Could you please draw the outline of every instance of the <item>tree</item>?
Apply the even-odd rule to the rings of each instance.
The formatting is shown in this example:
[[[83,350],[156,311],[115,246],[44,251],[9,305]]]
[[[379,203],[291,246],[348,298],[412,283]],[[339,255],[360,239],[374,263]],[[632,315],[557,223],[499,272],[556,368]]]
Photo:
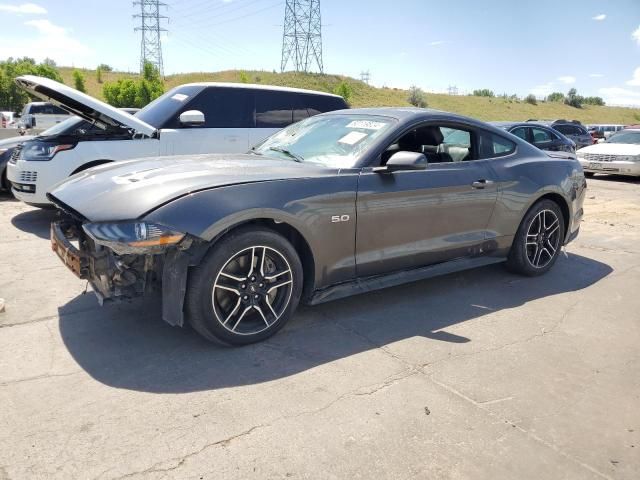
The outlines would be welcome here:
[[[72,74],[74,82],[74,85],[75,89],[81,92],[86,92],[85,81],[84,76],[80,71],[76,70],[74,70]]]
[[[96,79],[97,83],[103,83],[102,74],[102,70],[100,66],[99,65],[96,69]]]
[[[530,94],[525,97],[524,101],[529,104],[533,105],[537,105],[537,100],[535,96],[536,95]]]
[[[153,64],[148,62],[144,65],[142,78],[137,80],[129,79],[120,79],[116,82],[110,83],[105,83],[103,87],[103,94],[107,102],[112,105],[118,107],[133,107],[142,108],[155,99],[164,93],[164,86],[162,80],[158,71]]]
[[[249,83],[249,78],[246,72],[242,71],[240,71],[239,74],[239,78],[241,83]]]
[[[546,99],[549,102],[557,102],[561,103],[564,102],[565,98],[564,94],[560,92],[554,92],[550,94],[549,94]]]
[[[489,89],[479,89],[473,91],[473,96],[492,97],[496,96],[495,95],[493,91]]]
[[[113,68],[107,64],[102,63],[97,67],[102,70],[100,71],[107,72],[112,72],[113,70]]]
[[[575,88],[571,88],[568,92],[565,98],[564,103],[570,106],[577,108],[581,108],[585,98],[577,94],[577,90]]]
[[[29,74],[50,78],[59,82],[63,81],[56,67],[46,63],[36,64],[34,59],[27,57],[15,59],[11,57],[4,61],[0,61],[0,106],[13,111],[17,111],[21,110],[25,103],[31,102],[31,97],[21,88],[16,85],[14,80],[17,76]]]
[[[349,104],[353,94],[353,90],[350,84],[343,80],[335,87],[334,92],[337,95],[339,95]]]
[[[407,100],[411,105],[421,108],[425,108],[428,106],[426,98],[425,91],[414,85],[409,88],[409,94]]]

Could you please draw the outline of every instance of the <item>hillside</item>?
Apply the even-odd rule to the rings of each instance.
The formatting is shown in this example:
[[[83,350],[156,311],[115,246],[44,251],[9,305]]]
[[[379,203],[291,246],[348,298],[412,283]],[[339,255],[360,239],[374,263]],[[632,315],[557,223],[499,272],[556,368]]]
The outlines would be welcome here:
[[[497,98],[466,96],[455,96],[427,93],[429,107],[461,114],[488,121],[495,120],[525,120],[530,118],[549,119],[563,118],[580,120],[584,123],[606,123],[627,124],[640,122],[640,109],[613,107],[586,106],[579,109],[556,103],[540,102],[536,106],[519,101],[513,101]],[[393,88],[376,88],[354,79],[338,75],[298,74],[290,72],[280,73],[265,71],[246,71],[249,82],[302,88],[325,91],[332,91],[343,80],[349,83],[353,90],[352,107],[379,106],[408,106],[407,91]],[[209,72],[189,73],[167,76],[164,83],[168,89],[181,84],[193,82],[208,81],[240,82],[240,71]],[[101,84],[97,83],[94,70],[82,70],[85,76],[87,91],[90,95],[103,99]],[[133,78],[138,75],[122,72],[103,73],[103,82],[109,82],[126,77]],[[73,68],[61,67],[60,72],[66,84],[73,85],[72,76]]]

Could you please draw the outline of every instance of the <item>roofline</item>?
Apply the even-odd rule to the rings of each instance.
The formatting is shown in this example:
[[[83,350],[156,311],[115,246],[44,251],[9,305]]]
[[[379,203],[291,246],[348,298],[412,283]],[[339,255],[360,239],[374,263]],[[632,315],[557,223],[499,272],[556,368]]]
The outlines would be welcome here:
[[[286,92],[311,94],[339,98],[344,98],[339,95],[320,91],[273,85],[254,84],[230,82],[196,82],[192,83],[182,84],[174,88],[189,86],[214,87],[229,88],[238,88],[262,90],[281,91]]]

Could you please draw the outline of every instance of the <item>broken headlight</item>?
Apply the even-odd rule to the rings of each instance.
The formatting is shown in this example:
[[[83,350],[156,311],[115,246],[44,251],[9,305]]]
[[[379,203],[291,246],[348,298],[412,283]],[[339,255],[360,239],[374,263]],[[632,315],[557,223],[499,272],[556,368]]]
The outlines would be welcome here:
[[[167,227],[157,224],[141,221],[134,222],[92,223],[87,223],[83,225],[84,231],[98,244],[110,247],[116,251],[148,249],[156,247],[163,247],[177,244],[185,237],[184,233],[174,231]]]

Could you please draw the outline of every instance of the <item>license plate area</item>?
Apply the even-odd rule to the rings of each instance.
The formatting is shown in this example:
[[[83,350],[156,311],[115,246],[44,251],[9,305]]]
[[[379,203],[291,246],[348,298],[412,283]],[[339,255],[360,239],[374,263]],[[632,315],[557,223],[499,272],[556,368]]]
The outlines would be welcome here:
[[[86,278],[88,260],[87,256],[73,245],[66,236],[60,223],[55,222],[51,224],[51,247],[60,259],[74,274],[80,278]]]
[[[603,167],[601,163],[597,162],[590,162],[588,166],[588,169],[595,170],[601,170]]]

